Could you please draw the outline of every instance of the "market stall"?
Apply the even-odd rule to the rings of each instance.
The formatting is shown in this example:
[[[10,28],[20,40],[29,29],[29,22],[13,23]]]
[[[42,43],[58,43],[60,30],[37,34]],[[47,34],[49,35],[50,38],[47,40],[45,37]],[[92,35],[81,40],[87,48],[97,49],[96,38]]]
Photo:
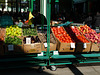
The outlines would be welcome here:
[[[29,13],[29,19],[27,21],[23,22],[20,20],[18,24],[14,25],[13,24],[9,25],[5,24],[5,27],[4,25],[0,25],[0,49],[1,47],[0,54],[0,65],[1,65],[0,69],[14,68],[27,67],[40,66],[39,71],[42,71],[43,69],[42,65],[43,66],[47,66],[48,65],[47,61],[48,63],[49,55],[49,47],[48,49],[47,44],[49,44],[49,42],[46,38],[45,44],[41,38],[42,35],[39,35],[39,33],[37,27],[37,26],[32,25],[31,26],[32,22],[30,22],[30,15]],[[49,28],[50,24],[50,11],[48,11],[47,16],[47,23],[48,21],[47,29],[47,35],[48,36],[44,35],[44,37],[48,37],[50,34],[48,34],[49,33],[50,33],[50,26]],[[30,9],[31,13],[33,10],[33,0],[31,0],[32,2],[30,6],[31,6]],[[47,9],[51,8],[50,7],[49,0],[48,1],[46,10]],[[43,9],[44,11],[44,8],[41,8],[41,10]],[[32,16],[31,18],[33,18],[32,13],[31,16]],[[51,44],[53,44],[52,42]],[[41,31],[42,33],[42,30]],[[9,64],[6,64],[7,63]]]
[[[31,12],[29,14],[32,16],[28,20],[24,22],[20,21],[18,25],[11,25],[3,27],[1,24],[0,33],[0,49],[1,47],[0,54],[0,68],[4,69],[8,68],[12,68],[27,67],[40,66],[39,70],[42,71],[43,71],[43,66],[49,67],[53,71],[57,69],[55,65],[73,64],[84,63],[95,63],[100,62],[100,58],[99,60],[100,54],[100,33],[98,33],[94,30],[92,29],[88,26],[84,24],[80,24],[67,21],[68,22],[55,24],[54,25],[50,24],[51,16],[51,0],[39,0],[41,1],[40,6],[41,6],[40,13],[44,15],[46,15],[45,16],[47,20],[47,25],[44,25],[44,22],[43,17],[39,19],[41,19],[41,25],[34,26],[36,25],[32,24],[31,20],[34,16],[32,15],[33,7],[31,8],[30,9]],[[29,6],[33,6],[33,2],[32,5]],[[34,0],[30,0],[32,1]],[[43,30],[44,29],[46,30]],[[6,64],[7,63],[9,64]]]

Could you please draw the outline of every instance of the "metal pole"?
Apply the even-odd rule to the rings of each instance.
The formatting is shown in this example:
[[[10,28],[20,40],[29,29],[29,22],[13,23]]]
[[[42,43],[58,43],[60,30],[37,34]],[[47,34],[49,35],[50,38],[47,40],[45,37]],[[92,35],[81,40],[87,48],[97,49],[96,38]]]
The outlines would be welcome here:
[[[29,11],[33,12],[33,3],[34,1],[33,0],[29,0]]]
[[[33,0],[31,0],[31,10],[29,11],[33,12]]]
[[[40,0],[40,13],[42,14],[46,17],[47,17],[46,12],[47,14],[46,10],[47,6],[46,8],[47,0]]]
[[[50,56],[50,25],[51,13],[51,0],[47,0],[47,55]]]
[[[40,14],[43,14],[41,15],[41,25],[42,33],[44,30],[44,26],[43,28],[44,22],[44,18],[42,15],[45,15],[44,14],[44,0],[40,0]]]
[[[44,12],[43,5],[44,7],[44,0],[40,0],[40,13],[43,14]]]
[[[47,17],[46,13],[47,14],[46,10],[48,9],[46,9],[47,7],[46,8],[47,0],[40,0],[40,13],[42,14],[41,17],[41,25],[42,23],[41,28],[43,33],[44,29],[44,26],[43,28],[44,22],[44,17],[43,16]]]
[[[44,16],[47,17],[46,12],[46,6],[47,2],[48,1],[44,0]]]

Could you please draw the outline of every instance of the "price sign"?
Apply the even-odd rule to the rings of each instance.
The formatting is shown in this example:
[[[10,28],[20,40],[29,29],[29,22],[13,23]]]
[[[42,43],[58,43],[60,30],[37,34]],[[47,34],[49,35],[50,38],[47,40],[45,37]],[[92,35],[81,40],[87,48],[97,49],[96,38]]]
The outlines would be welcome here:
[[[60,28],[60,26],[57,27]]]
[[[54,22],[57,24],[57,21]]]
[[[74,26],[70,26],[73,28],[74,28]]]
[[[47,43],[44,43],[44,46],[47,47]]]
[[[29,38],[26,38],[26,44],[31,44],[31,37],[27,37]]]
[[[75,48],[75,43],[71,43],[71,48]]]
[[[14,49],[14,45],[8,45],[8,51],[13,51]]]
[[[38,54],[38,56],[43,56],[43,52],[40,53],[42,54]]]
[[[58,51],[53,51],[53,55],[59,55]]]
[[[85,42],[83,45],[83,48],[87,48],[87,44]]]
[[[26,19],[23,20],[26,21]]]

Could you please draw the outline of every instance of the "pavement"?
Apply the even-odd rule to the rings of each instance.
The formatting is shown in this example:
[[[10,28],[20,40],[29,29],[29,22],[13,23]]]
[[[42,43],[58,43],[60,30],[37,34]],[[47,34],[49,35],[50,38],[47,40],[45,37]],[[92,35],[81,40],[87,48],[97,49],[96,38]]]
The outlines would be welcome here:
[[[100,63],[96,64],[88,64],[74,65],[69,65],[57,66],[57,70],[56,71],[52,71],[49,69],[45,68],[45,70],[41,73],[40,73],[37,71],[38,67],[31,68],[27,68],[13,69],[0,70],[0,75],[100,75]]]

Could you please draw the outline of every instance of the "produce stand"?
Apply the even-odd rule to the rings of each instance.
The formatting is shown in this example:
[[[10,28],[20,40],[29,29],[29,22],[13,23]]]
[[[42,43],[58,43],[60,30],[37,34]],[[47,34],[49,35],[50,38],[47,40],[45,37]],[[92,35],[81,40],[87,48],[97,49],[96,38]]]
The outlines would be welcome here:
[[[3,56],[0,56],[0,69],[15,68],[23,67],[27,67],[40,66],[39,70],[42,71],[43,71],[43,67],[45,66],[50,68],[51,70],[55,71],[57,69],[55,65],[60,65],[71,64],[88,63],[96,63],[100,62],[100,58],[99,60],[100,54],[100,47],[98,43],[98,45],[93,42],[90,42],[90,40],[87,40],[85,35],[84,33],[84,36],[82,32],[76,35],[81,35],[81,37],[80,36],[74,36],[76,37],[82,41],[81,42],[81,44],[77,42],[74,42],[78,40],[72,40],[73,36],[71,36],[71,34],[73,35],[77,34],[74,32],[74,34],[70,33],[70,29],[68,33],[68,31],[72,26],[73,30],[75,27],[74,27],[75,25],[78,32],[79,28],[78,27],[86,26],[83,24],[67,22],[66,23],[54,26],[50,26],[51,12],[51,0],[47,0],[47,8],[45,9],[49,9],[46,11],[47,17],[46,16],[47,20],[47,25],[44,25],[45,28],[46,26],[45,30],[47,30],[46,47],[42,47],[41,46],[42,45],[43,46],[44,43],[43,40],[41,40],[37,43],[39,43],[37,46],[39,46],[39,48],[43,49],[45,49],[40,51],[42,52],[34,53],[30,53],[28,50],[24,51],[28,54],[23,54],[23,53],[21,54],[17,53],[19,54],[14,54],[8,55],[9,53]],[[51,44],[52,42],[51,41],[50,34],[51,32],[56,40],[57,46],[56,44],[56,49],[51,48],[52,45]],[[65,41],[63,37],[61,40],[62,35],[63,34],[65,36],[67,36],[66,39],[69,37],[71,42]],[[26,45],[25,43],[23,44],[27,46],[24,47],[24,49],[32,48],[34,47],[33,43],[32,45]],[[54,29],[56,29],[54,28],[58,29],[58,32],[60,35],[58,36],[55,35],[56,33],[52,30]],[[43,25],[37,25],[37,29],[41,30],[42,28],[43,30]],[[25,35],[28,30],[24,31],[24,29],[22,30],[23,32],[23,38],[27,36]],[[99,46],[97,51],[95,53],[95,48],[93,48],[94,45]],[[32,6],[30,5],[32,8],[30,8],[31,12],[33,11],[33,4],[32,2]],[[63,31],[64,32],[60,32],[59,31],[60,27]],[[7,46],[9,42],[9,41],[6,40]],[[7,34],[6,32],[6,36],[9,35],[9,33]],[[17,44],[14,41],[12,42],[15,44]],[[12,40],[14,37],[11,36]],[[84,39],[85,42],[82,42],[83,40]],[[33,31],[29,31],[30,33]],[[15,34],[10,34],[12,35],[14,35]],[[59,39],[58,37],[59,37],[61,38]],[[40,42],[42,44],[40,45]],[[23,48],[22,45],[21,47]],[[35,50],[30,50],[33,51]],[[30,0],[32,1],[34,0]],[[42,12],[44,12],[43,10]],[[31,30],[30,28],[29,30]],[[74,44],[74,48],[73,46]],[[83,46],[84,44],[84,48]],[[77,49],[76,47],[77,45]],[[16,48],[18,48],[17,46]],[[71,50],[70,48],[71,46]],[[80,26],[81,25],[83,26]],[[68,27],[70,28],[67,28]],[[61,33],[62,33],[62,34],[60,34]],[[82,39],[80,39],[81,38],[82,38]],[[28,46],[30,47],[27,47]]]
[[[60,65],[71,64],[75,64],[90,63],[99,63],[100,61],[99,56],[100,58],[100,52],[99,54],[100,47],[99,45],[99,49],[95,47],[97,47],[98,46],[94,46],[97,44],[93,45],[90,49],[91,51],[87,52],[89,51],[85,52],[80,52],[74,51],[76,52],[70,51],[66,52],[62,51],[64,52],[59,52],[59,50],[53,51],[50,52],[51,56],[50,57],[49,65],[54,66],[52,67],[54,71],[55,70],[57,69],[56,66],[53,65]],[[70,27],[74,28],[72,27],[75,26],[79,27],[80,25],[84,26],[84,24],[75,23],[71,23],[73,24],[70,24]],[[81,49],[81,45],[80,47],[77,49]],[[94,47],[94,51],[92,51],[92,47],[93,49]],[[64,24],[60,25],[62,24],[59,25],[62,26],[64,25],[65,26]],[[63,46],[66,46],[63,44],[62,42]],[[61,45],[62,44],[58,45],[61,46]],[[77,47],[79,46],[78,44]],[[96,51],[97,49],[97,53]]]
[[[8,68],[20,68],[20,67],[34,67],[34,66],[40,66],[39,71],[42,71],[44,66],[47,66],[48,65],[48,60],[49,60],[49,40],[50,40],[50,38],[48,38],[47,43],[48,44],[47,51],[36,52],[36,53],[35,52],[34,53],[32,52],[32,53],[29,52],[28,54],[28,51],[25,52],[24,54],[23,52],[22,53],[20,51],[16,53],[16,51],[14,52],[12,51],[11,52],[8,52],[9,50],[7,50],[6,51],[4,50],[4,54],[0,56],[0,69],[8,69]],[[6,31],[5,34],[6,34],[4,37],[6,37],[4,39],[6,39],[6,42],[7,44],[5,45],[4,41],[3,44],[4,46],[3,47],[4,49],[8,49],[7,47],[10,46],[12,48],[16,50],[16,48],[19,48],[20,49],[20,47],[19,46],[12,45],[12,44],[14,44],[14,41],[12,39],[15,39],[15,36],[14,36],[15,34],[12,34],[12,32],[9,33],[9,31],[12,31],[13,29],[15,30],[16,33],[16,30],[18,27],[15,27],[13,28],[13,26],[10,27],[10,28],[6,28]],[[46,26],[46,29],[47,29],[47,33],[48,34],[47,37],[50,37],[50,34],[49,34],[50,33],[50,15],[49,15],[50,14],[50,11],[48,11],[48,15],[47,16],[48,18],[47,18],[47,21],[48,23],[47,23],[48,25]],[[32,12],[33,11],[33,0],[31,0],[31,2],[30,3],[31,5],[30,5],[30,10]],[[8,38],[10,33],[10,38],[13,42],[11,43],[11,42],[7,41],[9,38]],[[50,7],[50,4],[49,4],[50,3],[49,0],[48,0],[47,9]],[[30,47],[33,48],[35,45],[32,45]],[[26,36],[24,36],[24,34],[23,34],[23,37],[26,37]],[[7,43],[11,43],[11,45]],[[23,32],[26,32],[26,31],[23,31]],[[23,38],[20,38],[20,39],[23,39]],[[5,52],[8,52],[8,53],[5,53]],[[44,10],[43,8],[42,10]],[[14,29],[14,28],[16,28],[16,29]],[[7,29],[9,30],[7,31]],[[20,35],[19,33],[18,35]],[[19,38],[18,36],[17,38]],[[7,45],[7,47],[5,47]],[[17,31],[20,32],[20,31]],[[9,49],[12,50],[12,49]],[[31,50],[34,51],[34,50]],[[13,38],[11,39],[11,38]],[[1,43],[0,44],[1,45]],[[0,47],[1,48],[1,46]],[[21,46],[23,48],[23,47]],[[23,51],[23,49],[22,50]],[[1,28],[0,28],[1,29]],[[1,30],[0,31],[1,31]],[[13,32],[14,33],[14,32]],[[26,34],[26,33],[25,34]],[[17,41],[18,42],[18,41]],[[38,45],[37,45],[38,46]],[[41,48],[42,49],[42,48]],[[13,54],[14,53],[14,54]]]
[[[100,45],[99,48],[99,50],[96,52],[95,53],[96,49],[97,48],[94,48],[94,52],[92,51],[87,52],[89,51],[86,52],[59,52],[59,50],[54,51],[50,51],[50,55],[49,53],[50,58],[48,63],[50,64],[48,65],[52,67],[50,69],[54,71],[57,69],[55,65],[61,65],[70,64],[74,64],[89,63],[99,63],[100,61],[99,56],[100,58],[100,52],[99,54],[100,50],[99,52],[100,49]],[[61,27],[59,26],[67,26],[67,24],[65,23],[63,24],[58,24],[58,27],[56,24],[55,26],[59,28]],[[70,24],[73,26],[73,25],[76,26],[84,25],[85,24],[75,23]],[[56,34],[55,31],[54,34]],[[59,31],[58,34],[60,33]],[[62,44],[58,45],[59,46]],[[91,51],[91,46],[90,49]],[[49,38],[48,36],[47,38]],[[64,47],[64,44],[63,45]]]
[[[87,49],[85,53],[84,50],[85,49],[81,50],[83,51],[77,52],[77,49],[76,50],[76,51],[72,52],[74,51],[63,52],[65,51],[61,52],[59,51],[61,50],[51,51],[50,54],[51,55],[50,58],[49,65],[54,66],[52,67],[54,71],[55,70],[57,69],[56,66],[53,65],[60,65],[71,64],[75,64],[90,63],[99,63],[100,61],[99,56],[100,58],[100,52],[99,54],[100,50],[99,52],[100,48],[100,46],[98,50],[98,48],[95,48],[98,46],[94,46],[97,44],[94,45],[90,48],[89,48],[91,51],[90,50],[89,53]],[[79,27],[80,25],[84,26],[84,24],[77,23],[74,23],[70,24],[70,27],[74,28],[72,27],[75,26]],[[62,43],[58,46],[61,46],[61,44],[64,46],[66,46]],[[60,26],[66,26],[63,24],[61,25],[60,23]],[[81,47],[81,45],[78,49],[82,49]],[[80,46],[79,45],[75,45],[76,47]],[[94,48],[94,52],[93,50],[92,52],[92,48]],[[52,27],[51,29],[53,29]]]

